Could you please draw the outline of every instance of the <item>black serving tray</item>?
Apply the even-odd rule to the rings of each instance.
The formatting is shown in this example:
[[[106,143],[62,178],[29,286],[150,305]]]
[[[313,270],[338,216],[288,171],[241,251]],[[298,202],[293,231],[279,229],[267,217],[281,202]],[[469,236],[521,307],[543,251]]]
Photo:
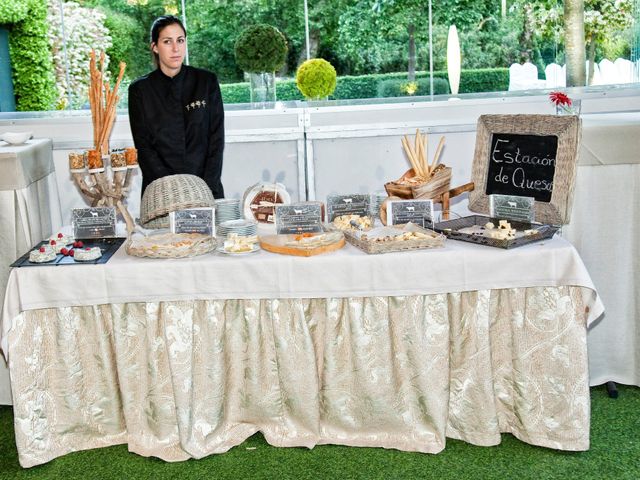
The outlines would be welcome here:
[[[507,249],[529,244],[537,242],[546,239],[552,238],[559,229],[559,227],[535,223],[522,222],[513,220],[508,220],[512,227],[519,231],[531,229],[537,229],[538,233],[513,239],[493,239],[482,236],[459,232],[460,229],[476,225],[483,226],[488,222],[492,222],[497,227],[501,219],[477,215],[469,216],[445,221],[438,223],[434,226],[434,230],[442,233],[451,239],[469,242],[478,244]]]
[[[89,247],[100,247],[103,256],[95,260],[85,261],[75,261],[73,257],[57,254],[55,259],[49,262],[41,263],[29,262],[29,253],[33,250],[48,244],[48,241],[43,241],[37,244],[13,263],[10,267],[33,267],[48,266],[71,265],[105,264],[119,248],[126,239],[124,238],[103,238],[101,239],[95,239],[83,240],[84,248]]]

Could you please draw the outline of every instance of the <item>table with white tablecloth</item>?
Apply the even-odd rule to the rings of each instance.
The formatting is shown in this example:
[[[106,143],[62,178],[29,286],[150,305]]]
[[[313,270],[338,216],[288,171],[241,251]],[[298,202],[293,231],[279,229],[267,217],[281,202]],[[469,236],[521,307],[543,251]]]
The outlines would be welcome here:
[[[640,385],[640,301],[637,296],[640,289],[640,211],[638,200],[640,196],[640,111],[614,115],[588,115],[584,119],[571,222],[563,228],[563,235],[575,245],[587,267],[607,309],[602,319],[591,327],[588,336],[590,378],[592,386],[611,381],[632,385]]]
[[[273,446],[311,446],[328,443],[389,448],[434,453],[444,449],[446,436],[479,445],[499,444],[501,432],[508,432],[531,444],[567,450],[583,450],[589,448],[589,396],[586,339],[586,326],[603,312],[603,307],[576,249],[560,237],[508,251],[448,240],[444,248],[368,256],[350,245],[335,253],[307,258],[283,256],[262,251],[241,257],[213,254],[187,259],[160,260],[130,257],[121,249],[104,265],[16,268],[10,275],[2,317],[2,347],[9,360],[14,398],[15,432],[21,465],[33,466],[72,451],[127,442],[130,451],[171,461],[225,452],[259,430]]]
[[[0,226],[0,246],[0,302],[1,304],[10,269],[9,265],[32,246],[50,234],[53,229],[61,225],[61,214],[52,153],[52,141],[48,139],[33,139],[21,145],[10,145],[0,140]],[[0,404],[11,404],[11,396],[9,388],[8,375],[4,362],[0,358]]]

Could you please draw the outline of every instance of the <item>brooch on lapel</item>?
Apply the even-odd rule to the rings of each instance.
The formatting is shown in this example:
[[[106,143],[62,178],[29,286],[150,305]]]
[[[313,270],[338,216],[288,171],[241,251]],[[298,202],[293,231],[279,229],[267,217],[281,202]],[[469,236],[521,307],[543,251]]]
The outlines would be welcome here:
[[[197,108],[203,108],[206,106],[206,102],[203,98],[203,100],[198,100],[194,101],[189,104],[185,105],[185,107],[187,111],[194,110]]]

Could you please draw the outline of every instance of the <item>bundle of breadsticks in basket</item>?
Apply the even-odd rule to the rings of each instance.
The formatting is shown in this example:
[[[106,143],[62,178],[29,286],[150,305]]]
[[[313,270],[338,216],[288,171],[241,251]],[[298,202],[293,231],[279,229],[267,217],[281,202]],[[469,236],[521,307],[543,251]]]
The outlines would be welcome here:
[[[439,161],[445,142],[445,136],[441,137],[433,159],[429,164],[427,157],[428,136],[421,134],[419,130],[416,131],[415,141],[412,143],[406,135],[402,137],[402,142],[403,150],[412,168],[413,172],[409,171],[398,180],[397,183],[412,184],[427,183],[437,171],[445,166],[439,165]]]

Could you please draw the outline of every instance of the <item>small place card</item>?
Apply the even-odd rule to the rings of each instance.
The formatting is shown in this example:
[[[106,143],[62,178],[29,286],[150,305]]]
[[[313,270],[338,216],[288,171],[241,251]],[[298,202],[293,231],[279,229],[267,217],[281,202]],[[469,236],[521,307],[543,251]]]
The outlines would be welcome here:
[[[493,194],[489,196],[489,212],[491,217],[496,218],[507,219],[532,223],[535,219],[535,197],[529,197],[506,195]]]
[[[215,213],[213,208],[204,207],[202,208],[196,208],[180,210],[169,213],[170,226],[172,233],[194,233],[208,235],[213,235],[215,231]]]
[[[328,216],[327,221],[332,222],[336,217],[344,215],[349,215],[370,216],[370,205],[371,197],[367,194],[354,194],[352,195],[329,195],[327,201],[327,212]]]
[[[286,234],[312,232],[319,232],[323,231],[322,222],[322,206],[320,202],[301,202],[288,205],[277,205],[275,208],[275,218],[276,230],[278,234]]]
[[[405,224],[411,222],[425,228],[432,228],[434,215],[433,200],[393,200],[388,202],[387,207],[387,225]]]
[[[116,211],[115,207],[92,207],[90,208],[76,208],[72,209],[72,221],[74,232],[74,238],[79,239],[112,238],[116,236]]]

